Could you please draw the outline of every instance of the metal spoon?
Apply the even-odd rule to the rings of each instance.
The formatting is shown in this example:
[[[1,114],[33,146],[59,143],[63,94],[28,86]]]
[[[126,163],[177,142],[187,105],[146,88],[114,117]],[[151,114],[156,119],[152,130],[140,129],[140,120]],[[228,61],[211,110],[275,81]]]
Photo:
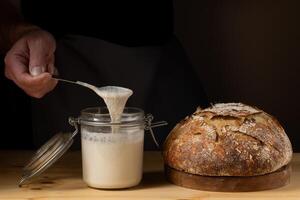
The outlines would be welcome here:
[[[133,92],[130,89],[122,87],[116,86],[111,86],[97,87],[88,83],[80,81],[73,81],[56,77],[52,77],[55,79],[59,81],[67,82],[68,83],[80,85],[88,88],[92,90],[98,95],[103,98],[104,97],[109,96],[110,93],[117,93],[122,96],[122,95],[131,96]]]

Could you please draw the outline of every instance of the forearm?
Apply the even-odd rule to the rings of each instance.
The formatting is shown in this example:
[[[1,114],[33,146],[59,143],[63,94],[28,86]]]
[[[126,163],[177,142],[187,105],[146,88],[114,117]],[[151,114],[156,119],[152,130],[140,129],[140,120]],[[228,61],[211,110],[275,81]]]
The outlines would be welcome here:
[[[36,29],[38,29],[39,28],[35,26],[25,22],[22,17],[21,15],[15,7],[7,0],[0,0],[0,53],[3,53],[10,49],[10,48],[20,37],[26,33]]]

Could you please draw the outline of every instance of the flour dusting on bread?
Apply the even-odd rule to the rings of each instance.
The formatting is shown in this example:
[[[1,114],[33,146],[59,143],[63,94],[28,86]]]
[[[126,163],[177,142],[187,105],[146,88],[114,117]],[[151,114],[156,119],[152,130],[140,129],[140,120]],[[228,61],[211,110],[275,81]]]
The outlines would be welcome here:
[[[195,113],[178,123],[170,133],[165,142],[163,155],[165,163],[172,168],[194,174],[212,176],[255,176],[270,173],[286,165],[291,161],[292,155],[292,147],[288,137],[279,123],[274,117],[257,108],[240,103],[219,103],[205,109],[198,108]]]

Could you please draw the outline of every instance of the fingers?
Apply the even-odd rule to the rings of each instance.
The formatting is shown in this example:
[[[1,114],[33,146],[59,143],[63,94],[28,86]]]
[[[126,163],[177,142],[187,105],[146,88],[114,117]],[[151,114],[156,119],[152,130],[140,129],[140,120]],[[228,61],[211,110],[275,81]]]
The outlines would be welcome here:
[[[45,64],[41,64],[37,65],[37,64],[30,67],[29,65],[29,71],[32,76],[36,76],[41,74],[45,72],[47,72],[53,75],[58,75],[58,71],[54,64],[54,59],[55,61],[54,53],[47,58],[43,59],[45,60]],[[40,63],[42,63],[41,61]]]
[[[36,98],[40,98],[44,96],[45,94],[54,89],[57,83],[56,79],[52,79],[52,75],[51,74],[47,72],[34,76],[28,73],[28,67],[24,64],[24,60],[22,56],[21,56],[16,53],[9,53],[5,58],[5,73],[6,77],[12,80],[22,89],[29,95]]]
[[[27,56],[25,52],[19,50],[19,47],[13,47],[7,54],[4,61],[5,61],[5,74],[7,77],[8,78],[12,80],[19,86],[20,86],[20,83],[25,75],[27,74],[28,76],[28,66],[27,68],[28,59],[25,57]]]
[[[53,54],[50,59],[49,62],[49,64],[47,66],[47,70],[50,74],[54,75],[58,75],[58,71],[54,64],[55,60],[54,54]]]
[[[52,74],[55,73],[54,60],[55,42],[48,38],[40,39],[41,35],[39,37],[27,36],[30,38],[25,38],[18,41],[11,49],[7,54],[5,58],[5,76],[13,81],[22,89],[29,95],[33,97],[40,98],[50,91],[53,90],[57,83],[56,79],[52,79]],[[39,38],[36,40],[32,39],[34,38]]]
[[[25,92],[29,95],[36,98],[40,98],[44,96],[45,94],[54,89],[57,83],[57,80],[53,79],[51,74],[49,73],[43,73],[34,77],[30,76],[24,76],[23,82],[22,83],[22,87],[23,87]]]

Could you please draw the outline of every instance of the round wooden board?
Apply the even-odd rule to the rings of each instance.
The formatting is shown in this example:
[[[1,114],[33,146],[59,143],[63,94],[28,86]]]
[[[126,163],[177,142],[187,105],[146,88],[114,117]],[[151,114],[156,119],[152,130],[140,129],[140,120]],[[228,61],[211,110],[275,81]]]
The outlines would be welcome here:
[[[223,176],[222,177],[214,176],[203,176],[191,174],[174,169],[169,167],[165,165],[165,173],[168,181],[176,185],[193,189],[204,190],[209,191],[232,192],[240,192],[257,191],[273,189],[278,188],[284,186],[288,184],[290,180],[291,168],[289,165],[285,166],[274,172],[269,174],[259,176],[243,177],[235,177],[231,176],[227,177]]]

